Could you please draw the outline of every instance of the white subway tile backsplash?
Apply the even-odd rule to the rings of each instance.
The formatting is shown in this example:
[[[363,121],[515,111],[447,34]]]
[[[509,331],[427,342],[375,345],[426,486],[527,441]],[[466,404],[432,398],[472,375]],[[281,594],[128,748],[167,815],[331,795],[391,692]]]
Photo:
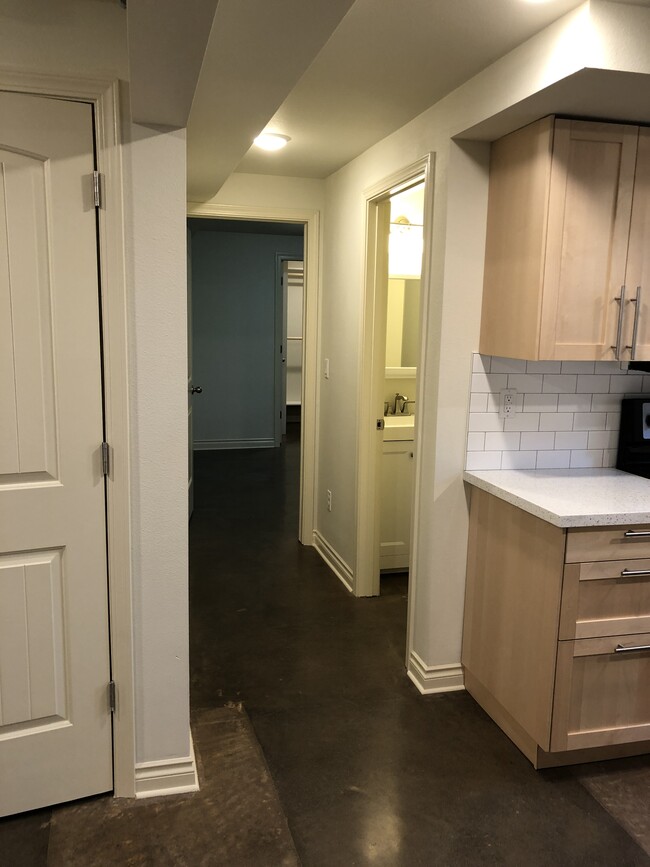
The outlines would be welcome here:
[[[540,415],[540,431],[570,431],[573,429],[574,413],[564,413],[558,412]]]
[[[557,375],[549,374],[545,374],[542,391],[548,393],[576,393],[577,376],[570,374],[561,374]]]
[[[592,408],[592,394],[577,394],[559,394],[557,408],[559,412],[589,412]]]
[[[626,363],[623,363],[615,361],[605,361],[601,362],[597,362],[598,372],[603,373],[607,373],[611,375],[616,375],[627,374],[628,371]]]
[[[499,357],[492,357],[491,372],[496,374],[525,373],[527,361],[523,360],[503,358]]]
[[[537,392],[542,392],[543,374],[508,374],[508,388],[513,388],[520,392],[530,393]]]
[[[603,450],[576,450],[571,452],[570,468],[593,468],[602,467],[603,463]]]
[[[604,430],[606,431],[590,431],[588,434],[588,449],[612,449],[616,448],[618,439],[618,431],[609,430],[611,431]]]
[[[508,452],[503,452],[502,456],[501,469],[536,469],[537,451],[510,451]]]
[[[471,392],[478,392],[493,393],[508,387],[507,381],[509,377],[505,374],[497,374],[473,373],[472,377]]]
[[[595,362],[589,361],[561,361],[561,372],[568,374],[594,374]]]
[[[471,452],[467,454],[466,466],[467,470],[479,470],[500,469],[502,452]]]
[[[482,355],[478,353],[474,353],[472,359],[472,372],[480,372],[489,373],[492,359],[491,356]]]
[[[468,451],[485,451],[485,433],[481,432],[468,432],[467,447]]]
[[[574,430],[584,430],[588,431],[593,430],[605,430],[606,424],[606,413],[574,413]]]
[[[524,405],[523,410],[525,413],[530,412],[557,412],[558,408],[558,394],[541,394],[533,393],[524,395]]]
[[[467,469],[517,469],[615,466],[616,460],[621,401],[625,395],[650,394],[650,376],[630,371],[617,362],[551,361],[534,362],[474,355],[472,361],[472,383],[467,444]],[[504,387],[516,389],[515,414],[507,419],[499,418],[500,392]]]
[[[524,412],[519,412],[514,416],[504,420],[504,431],[535,431],[539,430],[540,420],[540,414],[532,412],[528,413]]]
[[[485,434],[485,451],[518,451],[520,444],[520,433],[516,432],[490,432]]]
[[[562,370],[561,365],[562,363],[558,361],[528,361],[526,364],[526,372],[534,374],[557,373],[559,374]]]
[[[614,376],[610,377],[610,386],[609,391],[613,393],[620,393],[621,395],[627,393],[636,393],[641,392],[643,385],[643,376],[636,374],[630,374],[626,376]]]
[[[503,430],[503,421],[496,412],[490,413],[470,413],[469,418],[469,431],[499,431]]]
[[[582,393],[590,392],[592,394],[596,392],[602,393],[609,392],[610,386],[610,375],[578,375],[577,380],[577,392]]]
[[[536,469],[546,469],[569,468],[571,452],[567,450],[551,450],[549,451],[538,451],[537,456]]]
[[[490,396],[486,393],[472,393],[470,397],[470,402],[469,409],[471,413],[480,412],[486,412],[488,405],[488,400]]]
[[[606,430],[618,432],[620,428],[620,423],[621,413],[607,413],[606,420]]]
[[[520,446],[522,450],[552,450],[554,446],[555,433],[551,432],[522,432],[521,437]]]
[[[555,440],[555,449],[562,450],[587,449],[588,443],[589,432],[585,431],[573,431],[563,432],[561,431],[556,433]]]
[[[622,397],[621,394],[615,393],[608,393],[606,394],[593,394],[592,396],[591,411],[598,412],[619,411]]]

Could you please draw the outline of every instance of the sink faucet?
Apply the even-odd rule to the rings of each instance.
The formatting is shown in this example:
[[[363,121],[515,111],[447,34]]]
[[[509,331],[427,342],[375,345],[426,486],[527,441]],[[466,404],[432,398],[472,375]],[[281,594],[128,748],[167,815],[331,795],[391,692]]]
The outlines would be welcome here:
[[[395,415],[403,413],[405,404],[408,400],[408,397],[397,392],[395,395],[394,407],[393,411]],[[400,401],[403,404],[400,408]]]
[[[416,401],[414,400],[406,399],[403,404],[402,409],[402,414],[410,415],[410,413],[408,409],[408,405],[413,404],[411,405],[415,405]]]

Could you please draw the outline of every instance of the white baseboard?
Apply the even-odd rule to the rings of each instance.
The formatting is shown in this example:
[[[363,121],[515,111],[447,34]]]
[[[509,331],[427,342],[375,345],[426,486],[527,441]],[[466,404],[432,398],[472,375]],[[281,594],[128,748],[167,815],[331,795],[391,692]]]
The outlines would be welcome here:
[[[418,654],[412,651],[410,655],[407,674],[422,694],[429,694],[445,692],[459,691],[464,689],[464,677],[461,663],[432,666],[425,664]]]
[[[193,450],[245,449],[262,448],[271,448],[275,446],[275,440],[272,438],[251,438],[249,439],[202,440],[195,440],[193,444]]]
[[[341,581],[349,592],[353,592],[354,580],[353,571],[321,534],[318,530],[314,530],[313,535],[313,544],[320,556],[334,573]]]
[[[140,763],[135,766],[135,792],[136,798],[144,798],[158,796],[172,795],[198,791],[199,785],[193,742],[190,735],[190,756],[183,758]]]

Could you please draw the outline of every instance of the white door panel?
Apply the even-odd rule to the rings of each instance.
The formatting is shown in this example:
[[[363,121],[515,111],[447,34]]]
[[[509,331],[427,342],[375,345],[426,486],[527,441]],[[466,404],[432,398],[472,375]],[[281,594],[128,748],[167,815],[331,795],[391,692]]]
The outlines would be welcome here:
[[[92,110],[90,105],[0,92],[0,816],[112,789],[111,720],[106,696],[110,672],[108,630],[104,489],[100,447],[103,437],[95,212],[92,199],[93,145]]]

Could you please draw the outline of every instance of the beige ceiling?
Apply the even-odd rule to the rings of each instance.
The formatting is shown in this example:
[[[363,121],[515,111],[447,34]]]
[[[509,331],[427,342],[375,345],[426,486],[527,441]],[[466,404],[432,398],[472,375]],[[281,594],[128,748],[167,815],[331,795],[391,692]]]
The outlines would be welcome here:
[[[581,0],[549,0],[543,4],[519,0],[303,0],[219,0],[188,124],[188,184],[191,198],[201,200],[215,194],[231,171],[324,178],[427,108],[463,82],[568,11],[580,5]],[[249,148],[255,135],[265,128],[289,135],[292,140],[285,150],[270,154]]]

